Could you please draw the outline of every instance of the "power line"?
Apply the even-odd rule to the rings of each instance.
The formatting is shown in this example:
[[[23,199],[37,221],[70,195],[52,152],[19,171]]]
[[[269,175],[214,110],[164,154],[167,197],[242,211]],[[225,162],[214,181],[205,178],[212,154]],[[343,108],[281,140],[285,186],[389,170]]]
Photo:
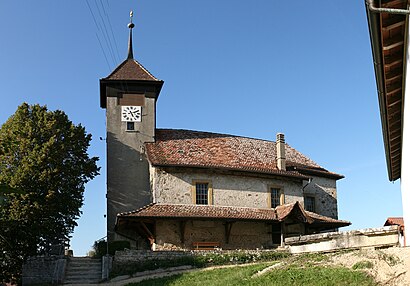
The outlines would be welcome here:
[[[105,59],[110,71],[112,70],[107,57],[102,45],[97,33],[96,34],[97,38],[102,51],[105,58]]]
[[[103,29],[102,28],[102,33],[105,40],[110,53],[112,58],[114,62],[118,62],[119,60],[116,59],[114,53],[113,46],[112,48],[111,40],[108,34],[106,25],[103,17],[102,16],[101,11],[98,4],[97,0],[94,0],[95,4],[96,7],[101,20]]]
[[[120,54],[119,52],[117,43],[114,32],[113,31],[111,22],[109,17],[104,6],[103,1],[104,0],[100,0],[101,2],[102,8],[104,13],[106,17],[107,18],[111,33],[115,46],[118,58],[119,60],[120,58]],[[107,4],[108,4],[108,0],[107,0]]]
[[[96,36],[103,54],[109,68],[109,70],[111,70],[111,66],[109,62],[108,58],[102,43],[99,36],[98,37],[98,32],[100,32],[104,35],[100,26],[98,23],[96,18],[90,5],[89,0],[86,0],[87,5],[94,22],[97,29]],[[113,59],[114,63],[115,65],[115,59]]]

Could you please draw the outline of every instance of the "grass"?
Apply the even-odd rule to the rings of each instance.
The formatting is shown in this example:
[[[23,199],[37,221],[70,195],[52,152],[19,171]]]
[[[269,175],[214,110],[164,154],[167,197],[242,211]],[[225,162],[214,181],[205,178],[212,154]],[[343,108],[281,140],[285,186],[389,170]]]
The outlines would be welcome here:
[[[142,281],[139,283],[129,284],[126,286],[153,286],[157,285],[172,286],[211,286],[250,285],[254,286],[259,285],[276,285],[280,286],[293,285],[321,286],[338,285],[359,285],[368,286],[377,285],[372,278],[368,276],[364,273],[340,267],[310,266],[297,267],[293,265],[274,270],[256,278],[252,278],[252,275],[272,264],[273,263],[260,263],[254,265],[219,269],[204,271],[198,271],[167,277]]]
[[[213,266],[233,264],[241,264],[254,262],[273,261],[281,260],[289,257],[291,255],[283,252],[271,251],[257,252],[253,253],[244,251],[230,251],[232,252],[220,253],[215,253],[211,252],[199,254],[194,256],[184,256],[179,258],[155,260],[148,260],[141,262],[128,263],[114,266],[110,274],[111,278],[122,275],[131,275],[137,272],[161,268],[165,268],[184,265],[191,265],[198,268],[209,266]]]

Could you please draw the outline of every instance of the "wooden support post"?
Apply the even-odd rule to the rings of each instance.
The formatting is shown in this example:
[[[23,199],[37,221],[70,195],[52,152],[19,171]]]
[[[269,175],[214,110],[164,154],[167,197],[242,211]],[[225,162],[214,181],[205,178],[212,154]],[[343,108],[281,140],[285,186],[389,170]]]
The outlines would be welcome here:
[[[232,228],[232,226],[234,222],[226,222],[225,225],[225,240],[228,245],[229,243],[231,230]]]
[[[284,247],[285,235],[284,236],[285,228],[284,222],[281,222],[281,247]]]
[[[185,233],[186,221],[180,221],[179,223],[180,237],[181,243],[183,243],[184,245],[185,241]]]
[[[140,224],[140,225],[142,229],[146,235],[148,240],[149,240],[151,248],[152,248],[152,247],[155,242],[155,237],[148,228],[145,224],[145,223],[141,221]]]

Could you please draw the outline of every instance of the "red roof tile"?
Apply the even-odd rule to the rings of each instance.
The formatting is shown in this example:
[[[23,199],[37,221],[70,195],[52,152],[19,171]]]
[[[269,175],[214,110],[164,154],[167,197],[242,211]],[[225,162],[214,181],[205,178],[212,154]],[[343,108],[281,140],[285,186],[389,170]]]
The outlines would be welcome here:
[[[261,209],[242,207],[233,207],[225,206],[205,205],[183,204],[151,204],[132,212],[118,214],[117,217],[132,217],[155,218],[196,218],[201,219],[205,218],[218,219],[228,219],[251,220],[266,220],[264,221],[274,220],[276,216],[274,209]]]
[[[163,204],[153,203],[134,211],[121,213],[117,215],[118,219],[137,218],[168,218],[213,219],[228,220],[269,221],[275,221],[279,222],[284,220],[289,216],[293,214],[299,215],[300,219],[310,224],[315,223],[328,223],[339,226],[343,226],[350,225],[350,222],[346,221],[338,220],[323,216],[310,212],[304,210],[300,203],[296,202],[297,203],[288,204],[276,207],[275,209],[269,209],[242,207],[207,205],[181,204]]]
[[[384,226],[397,225],[401,227],[404,227],[404,222],[403,217],[391,217],[387,218],[387,219],[384,225]]]
[[[277,206],[275,209],[277,214],[277,218],[280,222],[284,220],[293,213],[297,216],[301,218],[301,220],[303,220],[310,223],[313,221],[307,214],[302,206],[299,202],[296,202],[296,203]]]
[[[305,211],[307,215],[308,216],[312,219],[312,223],[323,223],[340,224],[340,226],[346,226],[351,224],[350,222],[345,220],[341,220],[335,219],[321,215],[318,214],[313,212],[307,211]]]
[[[306,179],[307,177],[300,172],[296,167],[307,170],[315,170],[322,173],[323,176],[334,174],[323,168],[310,159],[285,143],[286,157],[286,163],[289,167],[287,171],[280,171],[276,165],[276,142],[230,135],[186,130],[168,129],[156,129],[156,143],[146,143],[148,156],[152,165],[157,166],[171,166],[194,167],[216,168],[281,175]]]
[[[156,78],[146,69],[137,61],[133,59],[128,59],[123,62],[109,75],[104,79],[109,80],[134,80],[155,81],[160,81]]]

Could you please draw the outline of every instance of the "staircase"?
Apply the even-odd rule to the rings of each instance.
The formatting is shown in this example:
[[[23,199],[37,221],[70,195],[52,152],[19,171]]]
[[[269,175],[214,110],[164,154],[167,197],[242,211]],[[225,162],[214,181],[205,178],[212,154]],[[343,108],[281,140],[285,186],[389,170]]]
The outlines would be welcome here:
[[[100,283],[102,276],[102,270],[101,259],[97,259],[86,257],[70,257],[68,260],[64,282],[64,284],[89,284]]]

